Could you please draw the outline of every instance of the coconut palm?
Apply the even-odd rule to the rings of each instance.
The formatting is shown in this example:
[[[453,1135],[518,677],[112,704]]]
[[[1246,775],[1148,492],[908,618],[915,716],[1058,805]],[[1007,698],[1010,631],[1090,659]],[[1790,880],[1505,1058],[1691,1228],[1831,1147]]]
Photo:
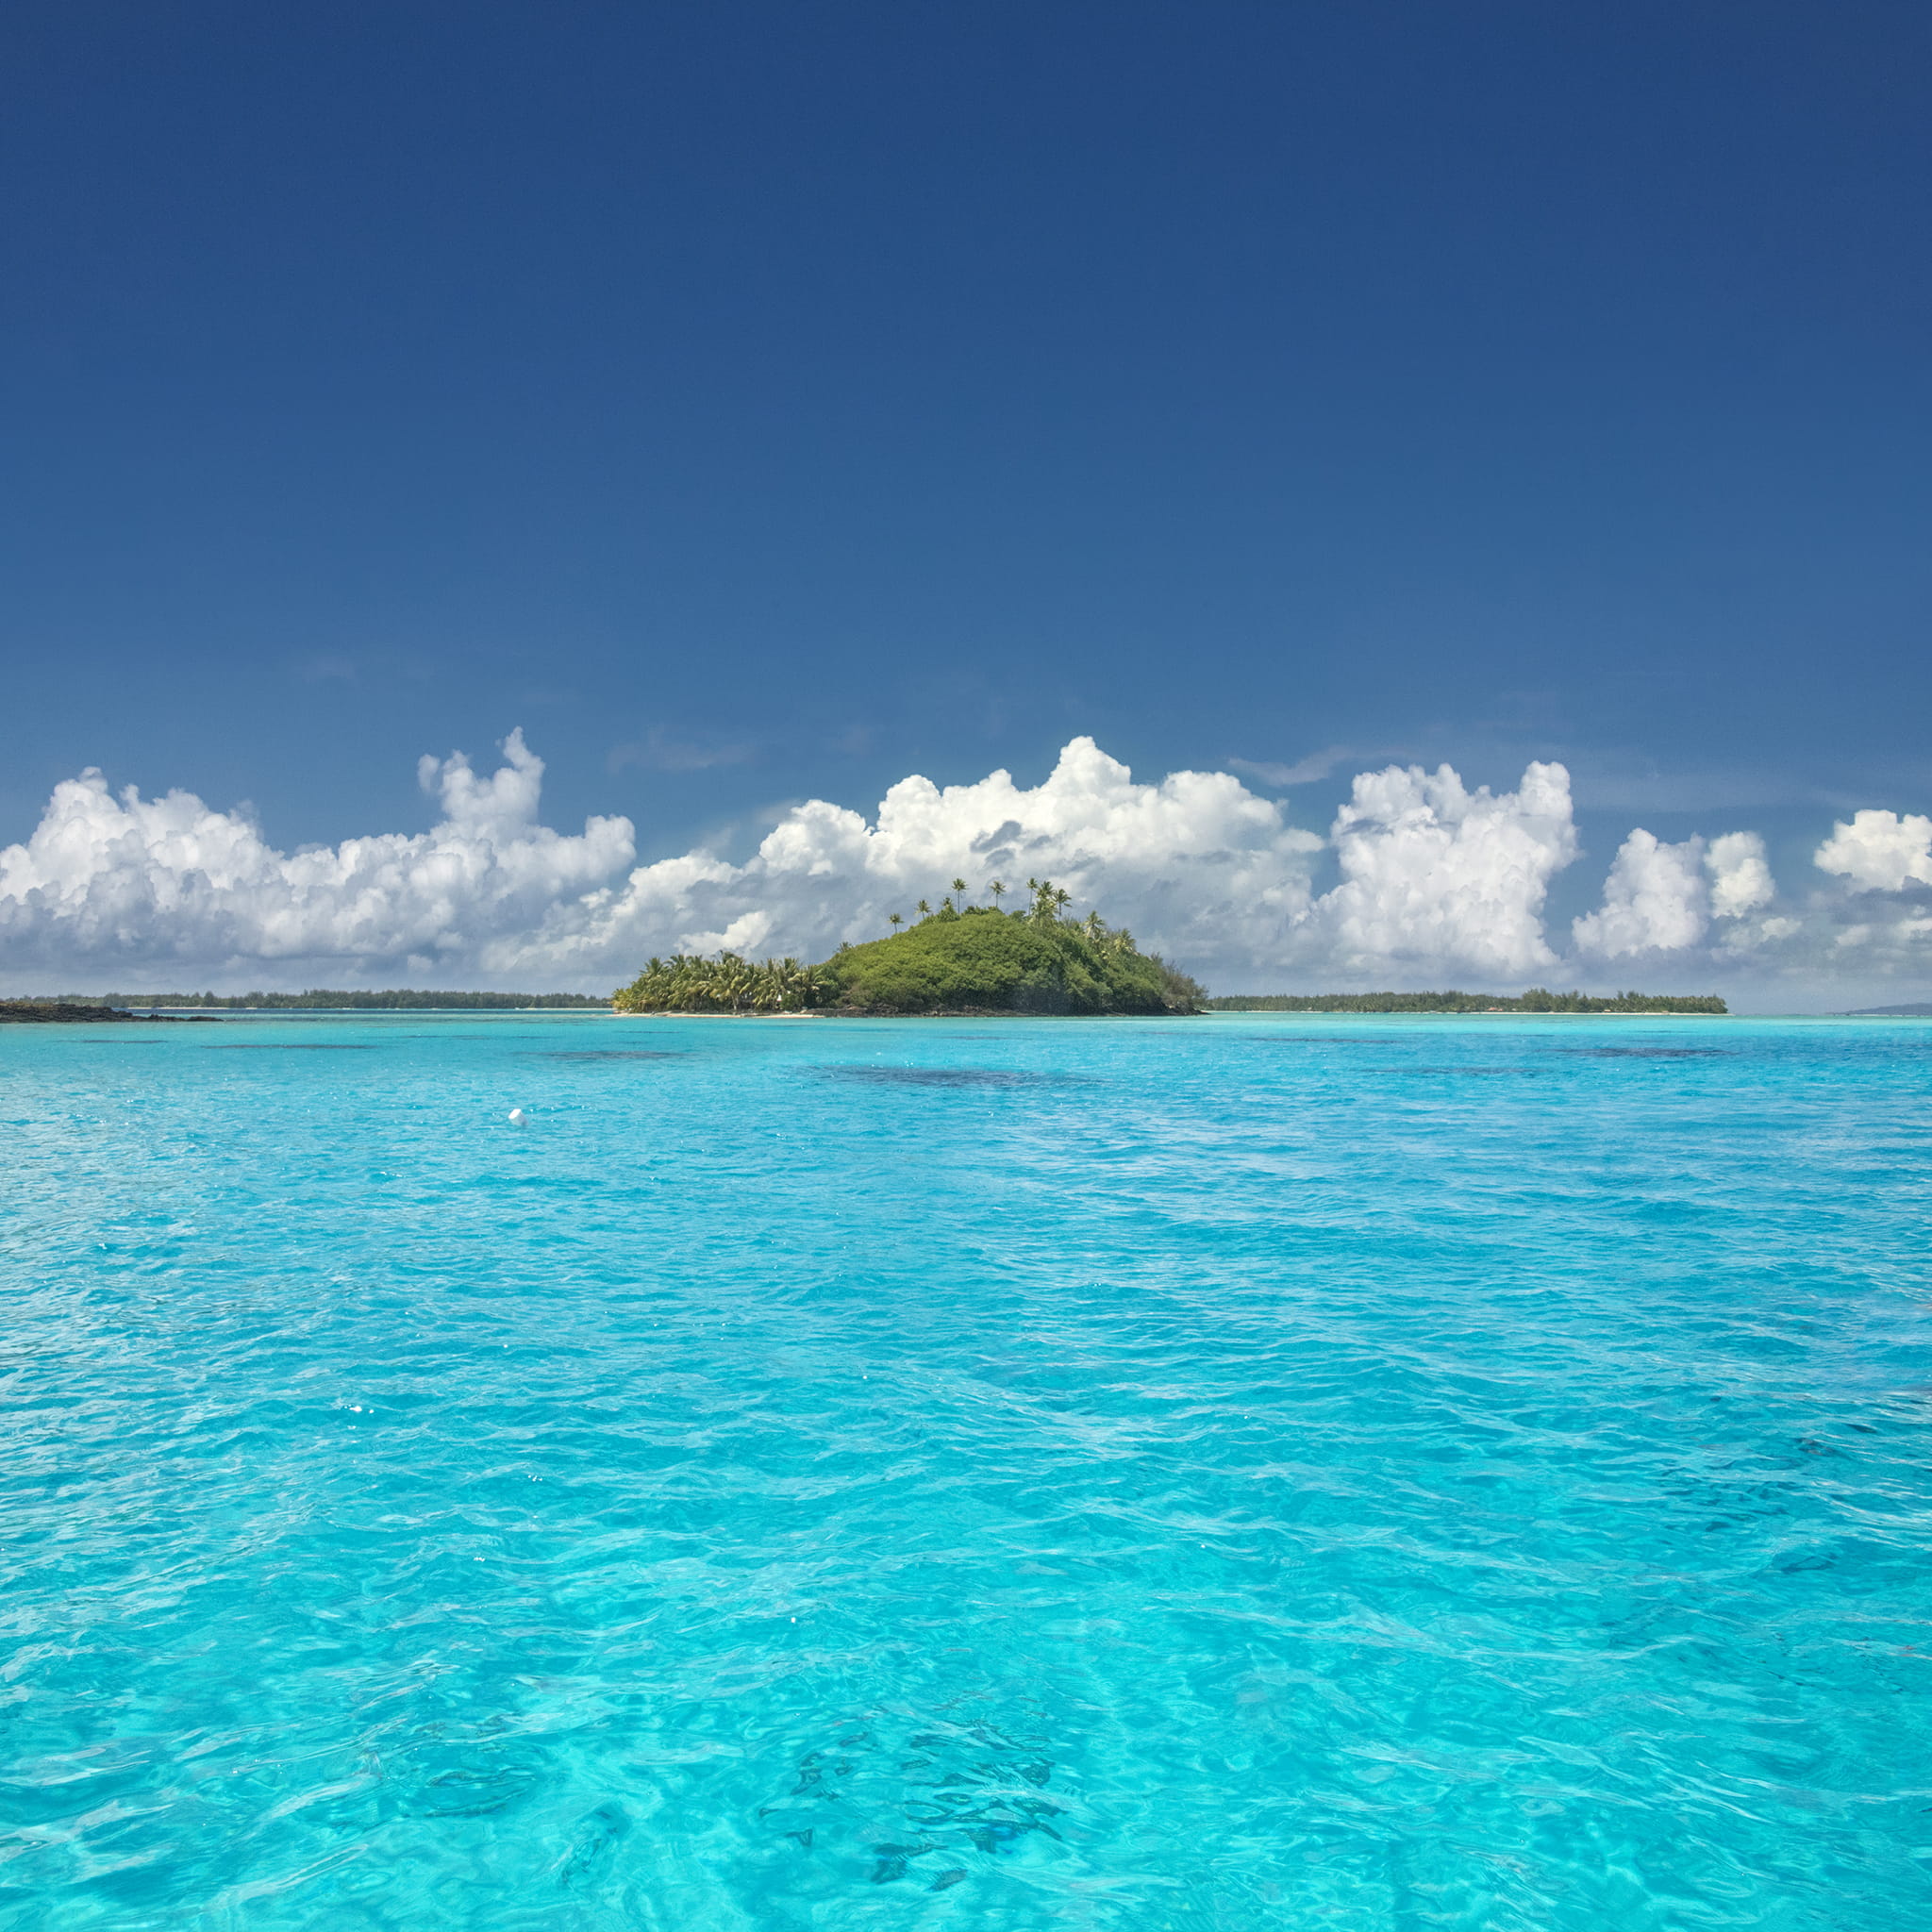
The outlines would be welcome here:
[[[830,989],[794,958],[758,964],[727,952],[714,959],[683,956],[653,959],[634,984],[620,991],[612,1002],[620,1011],[762,1012],[808,1010],[822,1004]]]
[[[917,912],[923,917],[930,916],[931,908],[927,900],[922,898],[917,902],[916,908]]]
[[[990,883],[988,890],[994,902],[997,910],[999,901],[1008,890],[1005,884],[999,879],[994,879]]]
[[[889,915],[889,922],[895,929],[904,923],[903,916],[900,912],[894,911]]]

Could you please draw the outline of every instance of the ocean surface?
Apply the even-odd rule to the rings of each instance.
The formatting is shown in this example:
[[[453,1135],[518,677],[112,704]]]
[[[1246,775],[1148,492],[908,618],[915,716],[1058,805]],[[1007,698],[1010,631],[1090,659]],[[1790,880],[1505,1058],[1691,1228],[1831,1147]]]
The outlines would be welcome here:
[[[873,1928],[1907,1932],[1932,1917],[1932,1024],[1231,1016],[1175,1022],[742,1022],[410,1014],[0,1032],[0,1924],[9,1931]]]

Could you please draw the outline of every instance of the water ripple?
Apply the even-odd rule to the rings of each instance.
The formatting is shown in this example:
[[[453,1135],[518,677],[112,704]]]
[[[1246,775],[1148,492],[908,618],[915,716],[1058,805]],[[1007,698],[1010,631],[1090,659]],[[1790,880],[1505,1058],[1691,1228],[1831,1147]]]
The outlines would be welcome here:
[[[1263,1023],[682,1023],[675,1081],[590,1080],[604,1020],[517,1015],[438,1033],[369,1020],[249,1021],[248,1047],[383,1047],[326,1064],[273,1050],[220,1064],[174,1036],[125,1060],[74,1038],[6,1039],[9,1150],[0,1237],[0,1923],[24,1928],[677,1927],[1291,1928],[1897,1932],[1924,1918],[1932,1678],[1931,1032],[1916,1023],[1339,1022],[1294,1054]]]

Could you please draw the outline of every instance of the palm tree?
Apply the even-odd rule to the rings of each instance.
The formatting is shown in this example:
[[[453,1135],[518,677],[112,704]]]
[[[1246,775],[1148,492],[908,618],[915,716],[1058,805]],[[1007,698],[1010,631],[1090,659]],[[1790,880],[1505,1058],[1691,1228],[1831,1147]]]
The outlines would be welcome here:
[[[903,924],[903,915],[895,911],[889,915],[889,922],[895,929]]]
[[[963,878],[956,876],[951,882],[953,891],[957,893],[964,893],[967,889],[967,883]]]
[[[922,899],[917,902],[916,910],[923,917],[929,916],[931,910],[928,901]]]
[[[1000,879],[994,879],[990,883],[988,890],[994,902],[995,909],[997,909],[1000,898],[1004,895],[1008,889]]]

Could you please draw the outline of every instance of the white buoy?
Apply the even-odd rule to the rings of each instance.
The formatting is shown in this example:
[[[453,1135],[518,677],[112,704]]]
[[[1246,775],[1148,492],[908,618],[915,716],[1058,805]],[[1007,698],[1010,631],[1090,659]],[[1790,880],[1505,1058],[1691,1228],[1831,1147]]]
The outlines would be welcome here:
[[[508,1117],[508,1121],[512,1125],[521,1127],[527,1124],[527,1117],[521,1108],[515,1108],[510,1110]]]

